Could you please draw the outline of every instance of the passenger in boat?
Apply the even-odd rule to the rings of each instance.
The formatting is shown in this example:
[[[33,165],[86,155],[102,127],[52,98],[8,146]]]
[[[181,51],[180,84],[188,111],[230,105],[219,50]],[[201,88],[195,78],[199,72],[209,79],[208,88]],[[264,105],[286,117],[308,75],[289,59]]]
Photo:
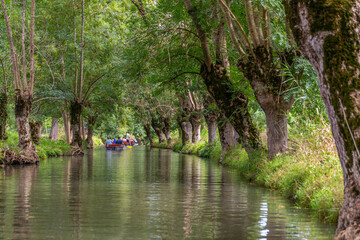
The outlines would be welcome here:
[[[116,144],[117,141],[114,137],[113,142],[113,144]]]
[[[119,136],[118,139],[116,142],[116,144],[122,144],[123,142],[123,141]]]
[[[108,145],[112,144],[112,141],[109,136],[106,141],[106,145]]]

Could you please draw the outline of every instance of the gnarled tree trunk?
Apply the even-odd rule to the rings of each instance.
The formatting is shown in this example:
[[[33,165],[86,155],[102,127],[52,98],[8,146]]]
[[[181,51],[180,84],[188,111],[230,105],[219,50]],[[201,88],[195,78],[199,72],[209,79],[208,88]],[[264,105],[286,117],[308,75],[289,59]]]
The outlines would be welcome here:
[[[33,143],[38,144],[40,143],[41,134],[42,124],[43,124],[42,121],[33,121],[33,120],[29,122],[30,126],[31,136],[31,140],[32,138]]]
[[[222,153],[220,157],[219,162],[221,163],[225,155],[228,151],[231,148],[235,147],[235,140],[234,133],[234,129],[230,122],[225,118],[219,118],[219,120],[217,124],[219,132],[219,136],[221,144],[222,149]]]
[[[201,139],[201,117],[202,117],[200,112],[192,112],[189,119],[191,124],[192,130],[192,143],[196,143],[200,141]]]
[[[151,125],[155,131],[156,135],[158,136],[159,142],[160,143],[166,142],[165,141],[165,139],[164,134],[162,130],[162,128],[157,119],[153,118],[151,120]]]
[[[249,81],[254,91],[255,96],[261,107],[265,113],[267,125],[268,158],[274,157],[278,153],[282,153],[288,150],[287,115],[294,101],[293,98],[287,99],[285,95],[281,93],[282,89],[287,89],[280,73],[280,69],[275,65],[271,50],[267,50],[263,45],[253,50],[256,56],[256,59],[251,55],[238,61],[238,68]],[[294,54],[290,53],[285,54],[286,62],[291,65]]]
[[[320,85],[320,92],[328,114],[344,177],[344,202],[340,214],[335,239],[358,239],[360,230],[360,154],[359,150],[360,144],[360,57],[360,0],[335,1],[327,0],[319,1],[311,0],[305,1],[285,0],[286,13],[296,40],[307,59],[311,62],[317,73]]]
[[[22,156],[18,162],[12,164],[28,164],[35,163],[39,161],[39,157],[37,154],[35,146],[32,141],[29,121],[29,117],[31,113],[32,107],[32,95],[26,89],[21,95],[20,90],[15,90],[15,116],[17,123],[17,127],[19,138],[19,142],[18,146],[22,149],[20,153]]]
[[[51,131],[50,129],[49,139],[56,140],[58,140],[58,135],[59,123],[59,119],[54,117],[52,119]]]
[[[147,123],[144,124],[144,129],[148,138],[150,143],[150,147],[153,147],[153,144],[151,130],[151,125]]]
[[[205,119],[208,129],[208,142],[209,144],[215,141],[217,136],[216,137],[217,127],[218,113],[217,113],[214,100],[210,96],[206,96],[204,99],[204,115]]]
[[[262,146],[259,133],[252,121],[251,117],[247,109],[248,99],[243,93],[239,92],[234,93],[234,88],[229,78],[226,74],[226,69],[221,64],[211,65],[210,71],[205,64],[201,69],[201,75],[207,87],[208,91],[214,99],[221,112],[226,116],[240,136],[239,140],[242,145],[248,154],[251,155],[255,151],[262,149]]]
[[[7,103],[8,97],[6,93],[0,93],[0,140],[5,140],[7,139],[5,129],[6,131],[7,113]]]
[[[71,145],[73,149],[72,154],[77,155],[81,155],[83,154],[83,150],[82,145],[83,145],[82,140],[83,140],[81,136],[81,115],[83,108],[83,104],[75,100],[70,103],[70,120],[72,131],[73,138],[72,139]]]
[[[180,134],[182,142],[183,147],[184,146],[188,143],[191,142],[192,138],[192,126],[190,122],[185,120],[182,116],[179,116],[177,119],[177,120],[181,134]]]
[[[165,119],[164,117],[163,124],[164,124],[163,131],[165,135],[167,143],[170,144],[172,140],[171,135],[171,118],[167,117]]]
[[[69,145],[71,143],[72,135],[70,120],[70,113],[69,113],[65,111],[63,111],[62,114],[63,121],[64,123],[64,128],[66,141]]]

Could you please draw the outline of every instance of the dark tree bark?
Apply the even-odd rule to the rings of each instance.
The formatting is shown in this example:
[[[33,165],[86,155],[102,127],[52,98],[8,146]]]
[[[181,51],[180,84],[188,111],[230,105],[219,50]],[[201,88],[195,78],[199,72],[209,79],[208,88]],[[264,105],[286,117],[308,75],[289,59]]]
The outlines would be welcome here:
[[[163,119],[163,125],[164,123],[163,131],[165,135],[167,143],[170,144],[172,140],[171,135],[171,118],[168,117]]]
[[[0,140],[5,140],[7,139],[5,129],[6,131],[7,113],[7,105],[8,97],[6,93],[0,93]]]
[[[151,126],[150,124],[144,124],[144,129],[148,138],[150,143],[150,147],[153,147],[154,146],[153,143],[152,139]]]
[[[288,89],[282,78],[279,67],[277,67],[272,55],[271,48],[268,50],[262,46],[253,50],[256,56],[256,59],[251,55],[238,61],[238,68],[249,81],[254,91],[255,96],[261,107],[265,113],[267,125],[268,158],[274,157],[278,153],[282,153],[288,150],[287,114],[291,108],[294,101],[293,98],[286,99],[286,95],[281,93],[284,89]],[[287,62],[290,66],[294,55],[294,54],[290,52],[283,55]]]
[[[54,117],[52,119],[51,131],[50,129],[49,139],[56,140],[58,140],[58,135],[59,123],[59,119]]]
[[[70,103],[70,123],[71,125],[73,138],[72,139],[71,145],[73,148],[72,154],[75,155],[80,155],[84,154],[83,151],[83,144],[82,142],[83,140],[81,136],[81,115],[83,108],[83,104],[75,100]]]
[[[26,164],[35,163],[39,161],[39,156],[37,155],[36,148],[32,141],[29,121],[29,117],[31,113],[32,107],[32,95],[27,91],[25,91],[21,94],[19,90],[15,90],[15,116],[17,123],[17,128],[19,136],[19,142],[18,146],[22,149],[20,153],[23,157],[21,159],[17,164]]]
[[[201,118],[202,116],[200,112],[191,112],[190,117],[189,119],[191,124],[192,130],[192,139],[191,137],[192,143],[196,143],[200,141],[201,139]]]
[[[86,140],[88,144],[87,148],[89,149],[93,149],[93,133],[95,125],[97,118],[96,116],[89,116],[88,119],[88,131],[87,138]]]
[[[219,118],[219,120],[217,124],[219,132],[219,136],[221,144],[222,149],[222,153],[219,162],[221,163],[225,155],[228,151],[231,148],[235,147],[235,140],[234,133],[234,129],[230,122],[225,118]]]
[[[318,1],[312,0],[306,1],[284,0],[287,16],[296,40],[302,52],[311,63],[317,72],[320,85],[320,92],[328,114],[344,177],[344,202],[340,214],[335,239],[358,239],[360,230],[360,154],[359,150],[360,142],[360,83],[359,79],[360,73],[360,0],[334,1],[328,0]]]
[[[155,132],[159,140],[159,144],[160,143],[166,142],[165,141],[164,133],[163,133],[161,124],[159,123],[157,119],[153,118],[151,120],[151,125]]]
[[[29,124],[30,124],[31,138],[33,143],[38,144],[40,144],[41,133],[42,125],[43,124],[42,121],[35,121],[31,120]]]

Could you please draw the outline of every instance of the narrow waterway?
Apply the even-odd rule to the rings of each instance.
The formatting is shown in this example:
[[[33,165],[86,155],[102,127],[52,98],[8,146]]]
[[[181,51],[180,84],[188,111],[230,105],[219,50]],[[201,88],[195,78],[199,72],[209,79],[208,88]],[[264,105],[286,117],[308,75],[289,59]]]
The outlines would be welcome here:
[[[149,149],[142,147],[136,147],[130,150],[116,151],[97,150],[83,157],[68,157],[54,158],[41,162],[39,166],[7,167],[1,170],[0,185],[0,239],[156,239],[309,239],[331,239],[335,231],[335,226],[321,223],[312,217],[308,211],[299,209],[276,193],[246,183],[232,170],[220,167],[206,159],[175,153],[169,150]]]

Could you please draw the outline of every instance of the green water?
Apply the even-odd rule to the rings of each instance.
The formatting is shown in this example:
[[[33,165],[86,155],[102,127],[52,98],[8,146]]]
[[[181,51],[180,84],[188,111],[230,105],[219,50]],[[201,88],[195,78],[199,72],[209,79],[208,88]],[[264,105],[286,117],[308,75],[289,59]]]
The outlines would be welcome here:
[[[136,147],[131,150],[115,151],[96,150],[83,157],[71,157],[53,158],[43,162],[38,166],[10,167],[3,169],[0,179],[0,239],[242,239],[332,239],[336,226],[323,224],[311,217],[308,211],[300,210],[276,193],[249,184],[241,180],[234,171],[221,167],[205,159],[174,153],[168,150],[148,150],[144,147]]]

